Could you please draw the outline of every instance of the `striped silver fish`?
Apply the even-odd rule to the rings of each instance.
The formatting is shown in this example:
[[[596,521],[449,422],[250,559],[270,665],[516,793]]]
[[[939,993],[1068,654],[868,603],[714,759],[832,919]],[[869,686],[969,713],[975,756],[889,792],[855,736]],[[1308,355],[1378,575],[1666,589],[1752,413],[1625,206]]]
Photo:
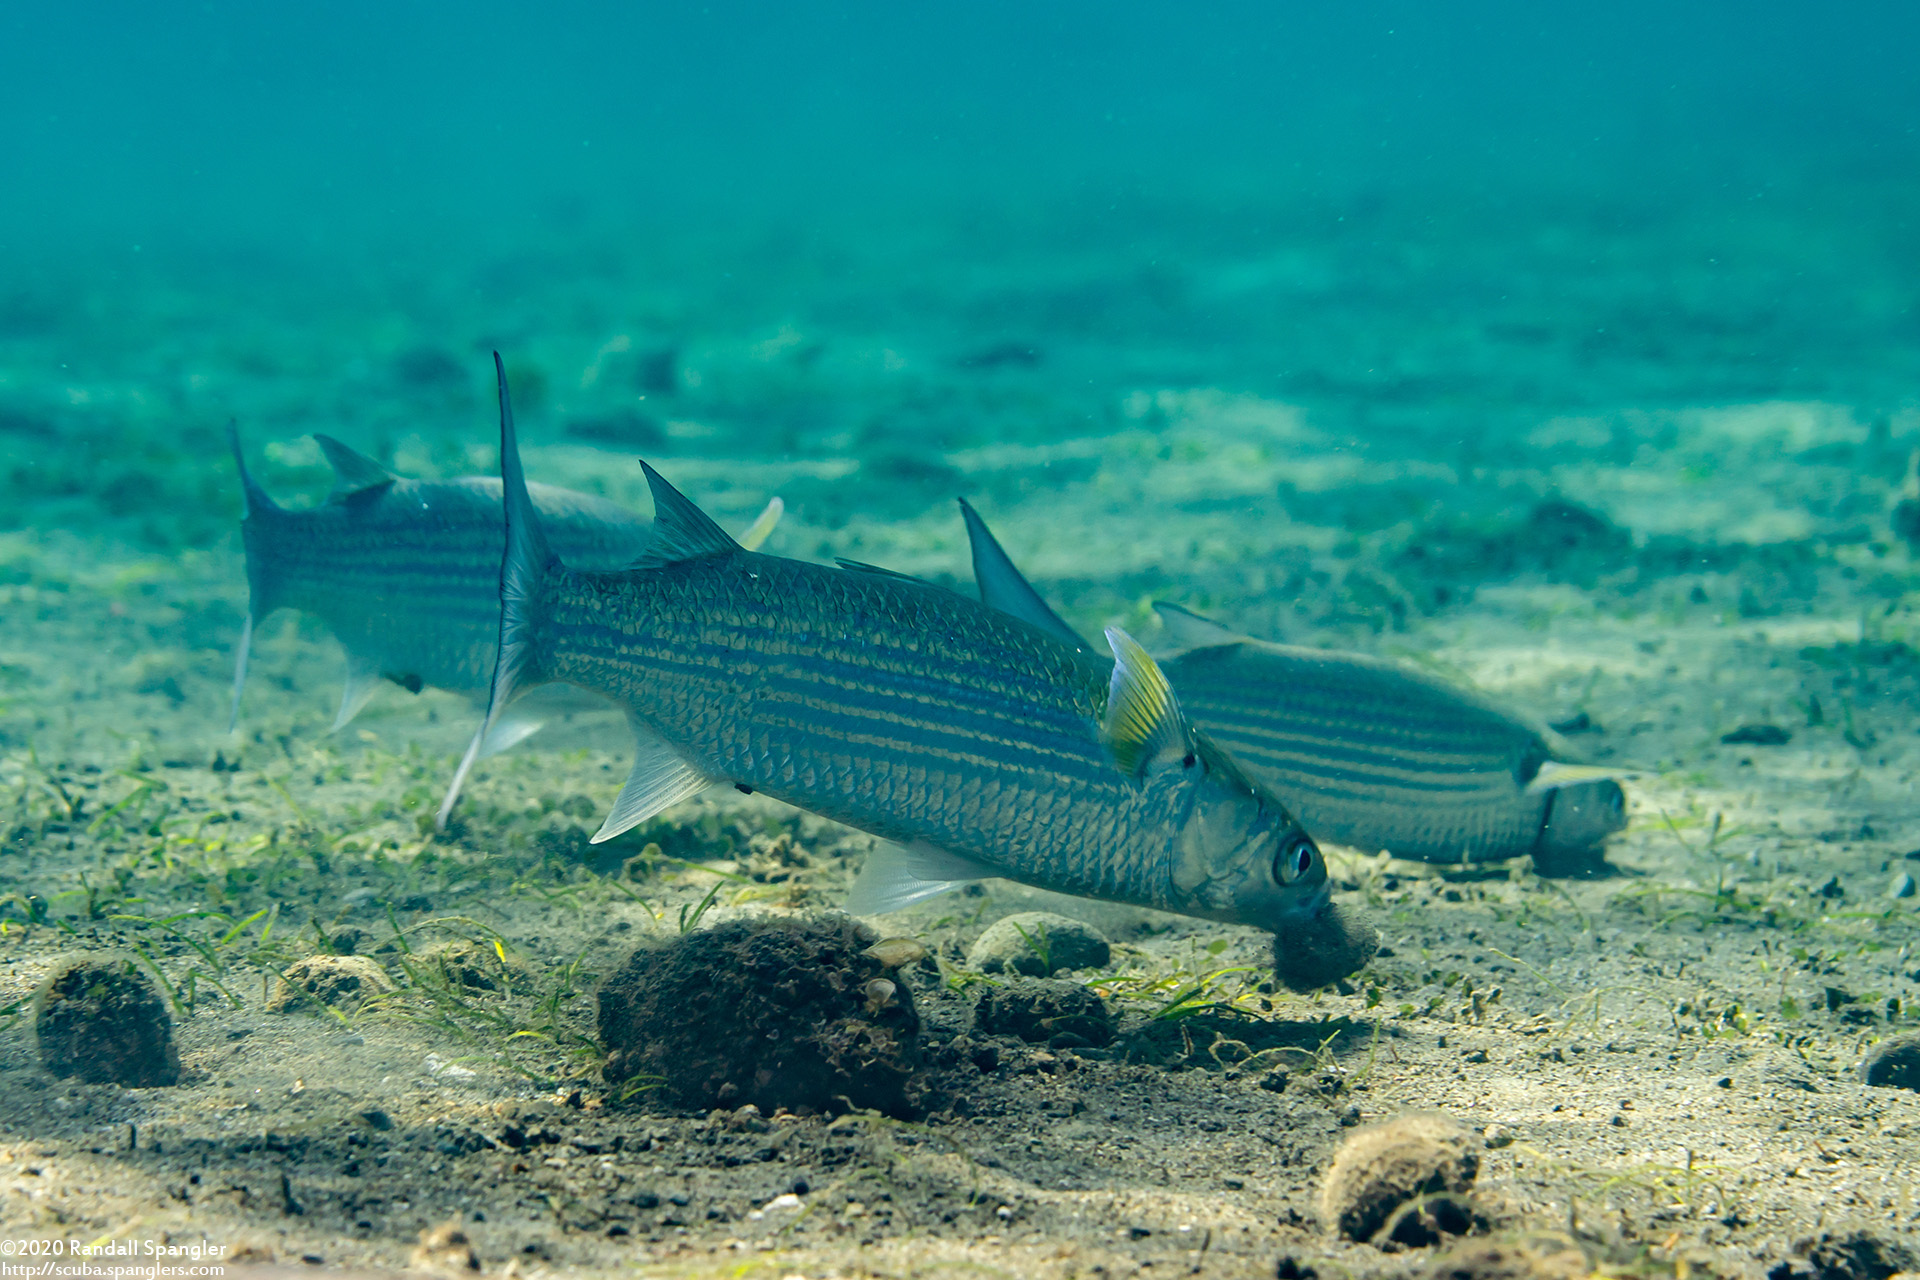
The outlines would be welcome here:
[[[346,652],[347,672],[333,730],[346,726],[386,681],[416,693],[425,686],[451,691],[484,703],[493,670],[499,623],[498,574],[504,535],[500,480],[489,476],[430,481],[402,478],[330,436],[314,436],[337,478],[326,502],[308,511],[283,508],[266,493],[248,470],[235,426],[228,430],[245,497],[242,530],[250,599],[238,649],[232,701],[233,725],[237,725],[254,629],[274,612],[287,607],[312,614],[324,622]],[[605,499],[549,486],[533,485],[533,500],[558,547],[575,563],[608,568],[631,563],[644,552],[652,523]],[[526,704],[498,723],[484,753],[493,754],[534,732],[553,714],[605,703],[563,689]],[[781,512],[776,498],[745,538],[763,540]]]
[[[1320,840],[1435,863],[1474,863],[1531,855],[1543,874],[1589,871],[1605,838],[1625,826],[1624,795],[1613,773],[1556,759],[1565,749],[1557,735],[1478,693],[1382,658],[1269,643],[1240,635],[1174,605],[1156,605],[1179,651],[1162,665],[1190,718],[1282,800]],[[982,600],[1076,645],[1082,641],[1025,580],[975,511],[962,501]]]
[[[1096,662],[1039,630],[959,594],[883,571],[812,564],[746,551],[649,467],[656,531],[642,560],[627,571],[573,569],[556,555],[523,484],[503,369],[499,372],[508,539],[501,579],[501,636],[489,720],[535,684],[563,680],[624,705],[636,735],[635,766],[595,841],[605,840],[718,782],[770,796],[883,838],[857,879],[849,910],[875,914],[987,876],[1273,931],[1279,977],[1295,986],[1318,986],[1363,964],[1376,940],[1364,918],[1334,906],[1320,852],[1283,806],[1186,721],[1154,661],[1119,630],[1108,633],[1115,662]]]

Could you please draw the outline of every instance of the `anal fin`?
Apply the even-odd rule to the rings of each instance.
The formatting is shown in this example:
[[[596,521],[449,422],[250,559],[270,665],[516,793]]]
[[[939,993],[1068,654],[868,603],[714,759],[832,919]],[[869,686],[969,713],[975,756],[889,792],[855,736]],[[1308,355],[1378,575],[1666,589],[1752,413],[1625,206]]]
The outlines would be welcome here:
[[[613,838],[670,807],[696,795],[717,781],[686,760],[678,751],[638,719],[630,719],[636,737],[636,754],[630,774],[606,819],[589,843],[600,843]]]
[[[338,732],[354,719],[376,692],[383,677],[376,661],[350,652],[347,656],[347,672],[337,713],[329,732]]]
[[[973,860],[919,841],[910,847],[885,841],[875,846],[853,884],[844,908],[849,914],[862,916],[885,914],[1000,873]]]
[[[482,739],[477,758],[487,758],[511,748],[540,730],[548,723],[575,714],[607,711],[613,709],[607,701],[575,686],[561,683],[536,687],[508,706],[505,711],[497,715]]]
[[[242,697],[250,662],[250,654],[254,625],[253,615],[249,613],[243,623],[243,628],[238,642],[235,671],[232,688],[229,733],[237,732]]]

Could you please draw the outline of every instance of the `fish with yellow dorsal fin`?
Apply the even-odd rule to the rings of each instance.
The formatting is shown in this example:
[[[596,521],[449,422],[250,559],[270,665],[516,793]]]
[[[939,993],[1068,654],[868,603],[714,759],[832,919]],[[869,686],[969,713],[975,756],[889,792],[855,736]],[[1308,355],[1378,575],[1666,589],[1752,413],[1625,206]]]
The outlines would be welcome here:
[[[1607,837],[1625,826],[1625,799],[1617,779],[1633,772],[1555,760],[1567,747],[1557,735],[1475,691],[1391,661],[1364,655],[1275,644],[1244,636],[1172,604],[1155,604],[1175,653],[1161,662],[1167,677],[1193,721],[1282,799],[1319,840],[1434,863],[1482,862],[1531,855],[1543,873],[1586,873]],[[1084,644],[1019,572],[976,511],[962,500],[978,587],[984,601],[1075,645]]]

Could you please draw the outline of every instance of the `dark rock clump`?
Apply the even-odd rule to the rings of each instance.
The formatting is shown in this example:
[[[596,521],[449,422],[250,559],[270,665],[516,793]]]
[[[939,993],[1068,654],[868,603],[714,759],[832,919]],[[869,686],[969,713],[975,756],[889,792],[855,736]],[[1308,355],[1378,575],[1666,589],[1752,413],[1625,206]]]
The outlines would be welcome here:
[[[1080,984],[1065,980],[1041,979],[1017,979],[1003,986],[985,986],[975,1001],[974,1027],[984,1034],[1010,1034],[1030,1043],[1044,1043],[1056,1048],[1102,1047],[1114,1040],[1114,1018],[1098,994]]]
[[[1906,1035],[1887,1040],[1870,1051],[1862,1063],[1861,1071],[1864,1082],[1870,1086],[1898,1088],[1920,1092],[1920,1035]]]
[[[179,1082],[180,1063],[167,1006],[150,981],[123,957],[77,957],[56,967],[37,998],[35,1025],[42,1063],[54,1076],[77,1078],[85,1083],[145,1087],[171,1086]]]
[[[635,952],[604,985],[599,996],[599,1033],[610,1055],[603,1071],[609,1082],[652,1092],[677,1107],[700,1110],[718,1107],[823,1112],[868,1108],[899,1116],[916,1112],[919,1020],[910,994],[867,949],[877,940],[874,932],[847,916],[730,920]]]
[[[1904,1245],[1868,1231],[1857,1230],[1845,1233],[1828,1232],[1815,1239],[1801,1241],[1794,1248],[1801,1258],[1779,1263],[1768,1272],[1768,1280],[1889,1280],[1892,1276],[1920,1268],[1920,1257]]]

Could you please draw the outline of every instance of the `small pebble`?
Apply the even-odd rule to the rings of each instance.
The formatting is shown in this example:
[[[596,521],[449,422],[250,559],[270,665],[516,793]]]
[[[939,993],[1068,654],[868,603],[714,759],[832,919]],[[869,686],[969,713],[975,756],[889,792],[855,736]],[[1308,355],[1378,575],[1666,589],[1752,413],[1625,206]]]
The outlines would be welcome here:
[[[1889,890],[1889,896],[1895,899],[1905,899],[1914,897],[1916,893],[1916,881],[1912,874],[1903,871],[1895,874]]]
[[[929,954],[927,948],[915,939],[904,937],[891,937],[882,940],[867,948],[865,954],[876,960],[887,969],[896,969],[918,962]]]
[[[1484,1130],[1484,1143],[1490,1149],[1500,1149],[1511,1145],[1514,1141],[1514,1136],[1511,1130],[1499,1124],[1491,1124]]]

